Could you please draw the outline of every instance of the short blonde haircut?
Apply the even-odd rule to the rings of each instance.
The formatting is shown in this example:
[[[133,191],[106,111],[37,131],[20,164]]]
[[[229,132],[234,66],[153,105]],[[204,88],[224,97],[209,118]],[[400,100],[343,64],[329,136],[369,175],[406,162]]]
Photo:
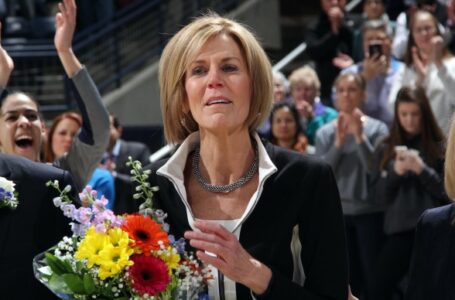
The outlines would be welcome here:
[[[304,66],[293,71],[289,77],[290,86],[291,92],[297,86],[301,85],[314,87],[317,92],[318,97],[319,96],[321,84],[317,74],[314,69],[308,66]]]
[[[448,137],[446,151],[445,159],[444,182],[445,188],[448,196],[453,200],[455,200],[455,113],[452,117],[451,125]]]
[[[209,14],[198,18],[180,30],[167,44],[161,56],[159,68],[160,95],[165,137],[168,143],[173,144],[181,143],[187,136],[198,129],[198,125],[190,113],[184,109],[184,102],[187,96],[185,89],[185,72],[191,62],[197,55],[199,51],[209,39],[222,34],[227,34],[237,43],[244,57],[252,88],[251,103],[246,123],[251,133],[267,119],[273,102],[273,83],[271,66],[267,56],[254,35],[245,27],[235,21],[219,16],[213,12]]]

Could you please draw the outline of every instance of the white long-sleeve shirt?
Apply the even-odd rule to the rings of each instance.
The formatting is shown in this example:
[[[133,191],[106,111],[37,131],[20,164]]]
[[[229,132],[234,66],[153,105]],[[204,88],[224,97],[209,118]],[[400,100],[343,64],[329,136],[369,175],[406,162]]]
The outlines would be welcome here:
[[[444,60],[443,65],[444,66],[439,69],[433,64],[428,65],[427,75],[422,85],[425,90],[437,122],[445,134],[447,135],[450,127],[450,122],[452,115],[455,110],[455,56]],[[397,93],[402,86],[416,86],[417,74],[414,67],[406,67],[399,71],[396,77],[390,93],[389,102],[390,108],[393,109]]]

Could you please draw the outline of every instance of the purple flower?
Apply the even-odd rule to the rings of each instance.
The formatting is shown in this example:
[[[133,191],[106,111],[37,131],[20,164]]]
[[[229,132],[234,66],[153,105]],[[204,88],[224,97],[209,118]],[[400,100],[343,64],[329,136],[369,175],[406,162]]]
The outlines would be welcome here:
[[[65,204],[67,203],[63,204],[60,207],[66,217],[70,218],[74,220],[77,218],[74,215],[75,210],[75,206],[72,204]]]

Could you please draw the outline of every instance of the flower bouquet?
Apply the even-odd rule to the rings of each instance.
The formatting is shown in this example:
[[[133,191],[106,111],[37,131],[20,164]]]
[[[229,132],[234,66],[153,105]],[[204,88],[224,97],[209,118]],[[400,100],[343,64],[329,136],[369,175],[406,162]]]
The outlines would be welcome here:
[[[88,187],[79,195],[83,205],[77,209],[69,196],[70,187],[68,186],[61,190],[58,181],[47,183],[59,191],[60,196],[54,199],[54,204],[62,210],[65,215],[74,221],[70,223],[73,234],[71,237],[65,237],[54,247],[35,257],[33,264],[36,278],[62,299],[178,299],[209,299],[206,292],[207,282],[211,277],[210,272],[199,263],[190,253],[186,252],[184,239],[175,240],[173,236],[168,234],[169,225],[165,223],[166,213],[152,208],[152,198],[156,188],[150,186],[147,180],[149,173],[141,171],[141,163],[130,159],[129,164],[132,168],[132,178],[138,184],[134,198],[146,200],[140,206],[138,214],[115,215],[111,210],[105,208],[108,201],[105,197],[97,198],[96,191]]]

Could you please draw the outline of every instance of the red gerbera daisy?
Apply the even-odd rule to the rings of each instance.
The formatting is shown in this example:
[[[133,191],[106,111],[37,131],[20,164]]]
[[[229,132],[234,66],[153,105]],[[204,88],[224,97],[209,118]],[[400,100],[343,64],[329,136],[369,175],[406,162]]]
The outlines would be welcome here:
[[[160,259],[153,256],[137,255],[130,257],[134,263],[129,269],[128,272],[132,281],[132,285],[139,295],[143,295],[146,293],[152,296],[165,290],[170,281],[169,272],[165,263]]]
[[[140,248],[145,255],[150,255],[150,250],[159,250],[160,248],[158,242],[161,241],[164,246],[168,246],[169,242],[167,232],[163,231],[160,225],[150,218],[142,215],[128,215],[126,221],[122,227],[123,230],[128,232],[129,236],[133,241],[132,246]]]

